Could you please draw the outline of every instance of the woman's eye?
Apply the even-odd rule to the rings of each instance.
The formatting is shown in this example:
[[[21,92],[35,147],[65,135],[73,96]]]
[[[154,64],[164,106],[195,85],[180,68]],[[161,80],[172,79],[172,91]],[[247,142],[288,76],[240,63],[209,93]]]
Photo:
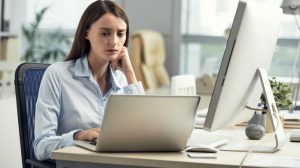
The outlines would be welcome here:
[[[105,36],[103,37],[109,36],[109,32],[101,32],[101,36]]]
[[[126,34],[123,32],[119,32],[118,35],[120,37],[122,37]]]

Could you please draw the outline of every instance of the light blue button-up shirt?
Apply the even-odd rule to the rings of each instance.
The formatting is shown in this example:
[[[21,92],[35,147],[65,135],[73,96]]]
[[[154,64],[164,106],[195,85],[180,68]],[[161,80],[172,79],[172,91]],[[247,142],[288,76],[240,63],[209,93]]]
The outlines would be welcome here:
[[[128,85],[125,75],[119,70],[114,71],[109,67],[111,86],[109,90],[103,95],[96,81],[93,77],[87,61],[87,56],[84,56],[78,59],[65,62],[56,63],[49,66],[45,72],[42,80],[36,105],[35,126],[35,134],[34,149],[37,159],[42,160],[49,159],[52,151],[64,147],[73,145],[73,135],[76,131],[83,130],[90,128],[101,127],[101,126],[108,97],[112,94],[144,94],[144,90],[141,81],[134,84]]]

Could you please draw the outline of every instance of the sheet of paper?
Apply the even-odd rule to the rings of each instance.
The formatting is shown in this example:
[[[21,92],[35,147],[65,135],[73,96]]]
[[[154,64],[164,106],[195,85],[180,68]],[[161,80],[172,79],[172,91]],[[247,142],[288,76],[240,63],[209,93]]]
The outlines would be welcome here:
[[[300,158],[294,157],[281,156],[271,155],[255,154],[251,154],[246,160],[244,165],[249,166],[255,166],[272,167],[276,168],[283,167],[281,168],[286,167],[299,168],[300,162]]]

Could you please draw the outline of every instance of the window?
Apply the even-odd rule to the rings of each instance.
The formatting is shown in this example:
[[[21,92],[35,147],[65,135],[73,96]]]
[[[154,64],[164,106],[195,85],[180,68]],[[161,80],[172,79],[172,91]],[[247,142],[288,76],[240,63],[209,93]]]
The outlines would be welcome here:
[[[44,62],[51,63],[59,61],[63,61],[67,54],[69,53],[75,32],[79,23],[80,18],[87,6],[91,4],[94,0],[54,0],[27,0],[26,3],[26,16],[25,23],[26,27],[33,28],[29,26],[29,24],[36,21],[36,14],[46,7],[48,7],[41,20],[40,24],[38,28],[37,35],[34,37],[37,45],[31,45],[31,43],[23,43],[26,49],[26,50],[31,47],[35,47],[34,52],[27,57],[27,61],[31,61]]]
[[[181,32],[182,30],[181,60],[183,60],[181,64],[182,70],[181,68],[182,73],[190,73],[199,76],[205,73],[218,73],[219,68],[227,40],[226,31],[231,26],[237,6],[239,0],[182,0],[182,21]],[[294,77],[296,76],[294,71],[298,70],[299,64],[297,58],[297,49],[299,32],[293,15],[284,15],[277,45],[274,55],[269,75],[279,77]],[[281,6],[281,0],[256,0],[270,5],[277,6]]]
[[[31,22],[33,19],[34,21],[35,13],[48,5],[49,9],[47,10],[43,19],[40,26],[41,29],[52,29],[59,28],[67,30],[72,30],[74,31],[76,29],[79,22],[81,16],[86,7],[90,4],[96,0],[54,0],[56,1],[50,0],[27,0],[27,11],[26,22]]]

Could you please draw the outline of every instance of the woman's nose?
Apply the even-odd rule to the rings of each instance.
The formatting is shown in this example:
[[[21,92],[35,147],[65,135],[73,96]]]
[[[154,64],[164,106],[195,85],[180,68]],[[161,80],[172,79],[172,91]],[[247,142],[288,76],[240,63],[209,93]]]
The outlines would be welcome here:
[[[113,46],[118,44],[118,39],[117,35],[112,35],[109,41],[109,45]]]

